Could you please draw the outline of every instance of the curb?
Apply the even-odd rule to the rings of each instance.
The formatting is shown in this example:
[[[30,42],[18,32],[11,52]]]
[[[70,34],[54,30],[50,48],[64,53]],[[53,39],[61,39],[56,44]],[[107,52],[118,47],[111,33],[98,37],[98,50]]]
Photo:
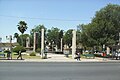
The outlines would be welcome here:
[[[73,59],[74,60],[66,60],[68,61],[62,60],[46,60],[48,59],[42,60],[30,59],[27,59],[23,60],[0,60],[0,62],[73,62],[86,63],[120,63],[120,60],[84,60],[84,59],[80,61],[77,61]]]

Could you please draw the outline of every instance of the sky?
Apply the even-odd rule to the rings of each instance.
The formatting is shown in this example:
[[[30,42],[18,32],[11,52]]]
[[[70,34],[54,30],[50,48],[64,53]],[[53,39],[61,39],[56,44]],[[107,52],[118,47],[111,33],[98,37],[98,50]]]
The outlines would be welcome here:
[[[5,42],[9,40],[6,40],[6,36],[13,35],[15,34],[13,33],[17,33],[21,34],[18,30],[17,24],[22,20],[26,22],[28,27],[28,28],[25,33],[25,34],[29,34],[31,29],[35,28],[35,26],[40,25],[40,24],[45,26],[47,29],[51,29],[52,27],[56,27],[62,30],[66,31],[69,29],[74,29],[78,28],[76,26],[80,24],[86,24],[90,23],[92,19],[95,15],[96,11],[98,11],[102,8],[106,6],[106,5],[110,3],[113,4],[119,4],[120,6],[120,0],[0,0],[0,37],[2,38],[2,42]]]

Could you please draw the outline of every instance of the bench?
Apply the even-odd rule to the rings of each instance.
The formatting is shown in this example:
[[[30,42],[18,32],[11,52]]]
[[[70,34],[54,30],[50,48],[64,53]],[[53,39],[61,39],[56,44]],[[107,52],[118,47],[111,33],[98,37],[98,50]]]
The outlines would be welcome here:
[[[93,58],[94,59],[95,58],[94,54],[84,54],[82,55],[86,58]]]

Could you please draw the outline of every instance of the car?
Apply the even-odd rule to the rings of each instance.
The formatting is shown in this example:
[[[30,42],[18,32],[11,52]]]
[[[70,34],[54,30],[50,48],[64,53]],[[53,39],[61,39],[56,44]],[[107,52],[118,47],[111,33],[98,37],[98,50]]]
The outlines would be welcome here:
[[[103,54],[103,52],[98,52],[100,51],[93,53],[96,55],[102,56]]]
[[[0,49],[0,53],[1,52],[4,50]]]
[[[115,60],[120,59],[120,52],[113,52],[113,56],[112,54],[113,58],[115,58],[117,59]]]

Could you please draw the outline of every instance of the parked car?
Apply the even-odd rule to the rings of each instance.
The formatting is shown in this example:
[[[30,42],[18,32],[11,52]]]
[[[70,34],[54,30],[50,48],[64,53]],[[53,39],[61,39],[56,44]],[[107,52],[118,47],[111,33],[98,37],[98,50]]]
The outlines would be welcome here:
[[[0,53],[1,52],[4,50],[0,49]]]
[[[95,55],[102,56],[103,54],[103,52],[98,52],[100,51],[94,53]]]
[[[115,60],[120,59],[120,52],[115,51],[114,53],[113,51],[113,56],[112,54],[113,58],[115,58],[117,59]]]

